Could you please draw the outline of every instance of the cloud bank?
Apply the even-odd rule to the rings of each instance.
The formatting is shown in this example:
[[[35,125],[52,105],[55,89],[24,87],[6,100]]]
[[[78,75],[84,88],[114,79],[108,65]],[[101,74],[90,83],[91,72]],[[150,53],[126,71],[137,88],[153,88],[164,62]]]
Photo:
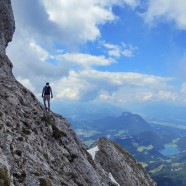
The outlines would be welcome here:
[[[123,56],[129,58],[134,57],[137,50],[139,50],[137,46],[123,42],[116,44],[102,40],[101,28],[107,24],[114,24],[118,19],[118,15],[115,15],[112,10],[114,6],[129,7],[135,12],[140,4],[140,0],[81,0],[77,1],[73,0],[39,0],[16,0],[12,1],[16,23],[16,31],[13,41],[7,49],[7,53],[14,65],[14,73],[20,82],[33,91],[36,95],[40,96],[40,92],[44,83],[49,81],[53,88],[56,100],[104,101],[122,103],[140,101],[160,101],[164,100],[175,101],[180,100],[180,96],[185,92],[185,83],[176,93],[173,89],[172,83],[175,79],[171,77],[163,77],[152,75],[129,72],[114,72],[103,70],[99,70],[99,68],[117,64],[117,60]],[[146,9],[142,13],[144,21],[149,24],[157,23],[163,20],[168,21],[174,21],[179,29],[186,29],[186,3],[181,0],[176,1],[172,0],[148,0]],[[95,42],[100,40],[98,48],[104,47],[108,55],[100,54],[93,54],[81,51],[81,46],[85,45],[89,42]]]
[[[155,22],[168,21],[168,22],[171,21],[175,22],[176,26],[180,29],[186,30],[186,1],[182,0],[176,0],[178,1],[170,0],[159,0],[153,1],[155,0],[149,0],[148,2],[148,6],[147,11],[143,14],[146,22],[152,24]]]

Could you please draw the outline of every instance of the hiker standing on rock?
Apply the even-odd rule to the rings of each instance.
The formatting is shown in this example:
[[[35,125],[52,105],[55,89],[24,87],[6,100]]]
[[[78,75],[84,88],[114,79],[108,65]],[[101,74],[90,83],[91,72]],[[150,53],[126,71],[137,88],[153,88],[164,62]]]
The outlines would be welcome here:
[[[44,104],[45,110],[49,109],[47,110],[50,111],[50,94],[52,99],[53,98],[52,89],[49,85],[48,81],[44,87],[43,86],[42,96]],[[48,103],[48,109],[46,105],[46,104],[46,100]]]

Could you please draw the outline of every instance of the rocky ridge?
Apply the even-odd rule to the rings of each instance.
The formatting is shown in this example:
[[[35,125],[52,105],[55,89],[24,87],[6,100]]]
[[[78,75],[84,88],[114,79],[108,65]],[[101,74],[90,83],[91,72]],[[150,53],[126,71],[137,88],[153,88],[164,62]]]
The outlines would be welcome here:
[[[111,174],[119,185],[132,186],[142,186],[155,185],[154,181],[152,180],[151,180],[150,176],[146,173],[141,164],[137,162],[136,161],[128,152],[119,145],[116,143],[105,138],[99,138],[95,144],[98,148],[98,149],[95,155],[95,162],[101,165],[102,168],[107,172]]]
[[[0,94],[0,185],[3,186],[73,186],[110,186],[119,185],[110,178],[109,174],[111,170],[108,171],[99,161],[99,159],[93,160],[91,156],[87,151],[87,147],[78,139],[67,120],[60,115],[50,112],[45,111],[42,104],[38,101],[34,94],[19,83],[12,74],[12,64],[6,55],[6,48],[8,44],[12,39],[15,28],[15,25],[10,0],[0,0],[0,83],[1,87]],[[154,184],[149,177],[144,177],[145,181],[149,186]],[[117,179],[119,184],[123,186],[126,183],[132,183],[126,181],[128,178],[123,182]],[[136,183],[142,181],[138,179],[142,174],[136,175]],[[120,161],[119,152],[115,158],[115,159]],[[130,167],[130,164],[125,163],[126,166]],[[134,161],[134,166],[137,166]]]

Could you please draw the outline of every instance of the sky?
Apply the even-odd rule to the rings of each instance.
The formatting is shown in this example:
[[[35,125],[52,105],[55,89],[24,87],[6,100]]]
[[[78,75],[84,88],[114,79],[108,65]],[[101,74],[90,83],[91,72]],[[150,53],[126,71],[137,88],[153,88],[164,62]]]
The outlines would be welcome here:
[[[169,103],[177,105],[186,105],[186,0],[180,0],[77,0],[12,0],[12,4],[16,25],[16,30],[12,41],[7,48],[7,54],[14,65],[13,72],[18,81],[29,89],[41,100],[41,91],[46,82],[50,82],[54,94],[53,103],[53,108],[58,103],[64,101],[84,103],[108,103],[122,106],[146,104],[151,103]]]

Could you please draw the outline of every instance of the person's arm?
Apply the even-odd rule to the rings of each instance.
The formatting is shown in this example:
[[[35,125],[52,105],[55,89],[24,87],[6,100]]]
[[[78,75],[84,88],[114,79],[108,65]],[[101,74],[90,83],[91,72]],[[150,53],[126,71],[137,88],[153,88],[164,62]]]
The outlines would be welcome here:
[[[51,98],[53,98],[52,88],[50,87]]]
[[[44,96],[44,92],[45,88],[44,86],[42,92],[42,98]]]

